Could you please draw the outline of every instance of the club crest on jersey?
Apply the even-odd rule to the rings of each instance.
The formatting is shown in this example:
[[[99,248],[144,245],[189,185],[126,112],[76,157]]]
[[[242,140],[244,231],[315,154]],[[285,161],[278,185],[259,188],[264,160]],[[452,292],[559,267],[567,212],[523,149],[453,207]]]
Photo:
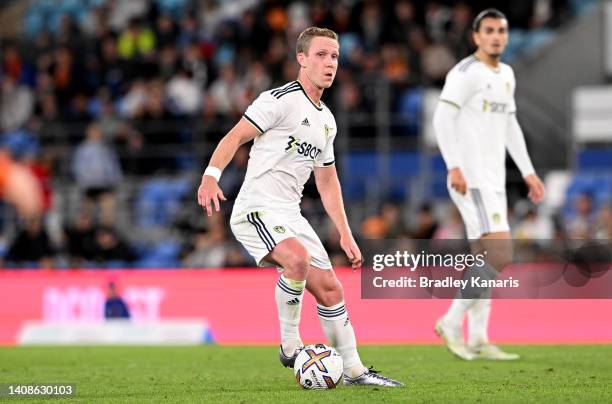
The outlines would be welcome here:
[[[284,234],[286,231],[284,227],[282,226],[274,226],[273,229],[276,232],[280,234]]]
[[[500,223],[501,219],[501,215],[498,213],[494,213],[492,216],[494,222],[496,223]]]
[[[324,124],[324,130],[326,138],[330,136],[333,128],[329,126],[326,124]]]
[[[511,93],[511,84],[508,82],[504,83],[506,84],[506,89],[508,93]]]

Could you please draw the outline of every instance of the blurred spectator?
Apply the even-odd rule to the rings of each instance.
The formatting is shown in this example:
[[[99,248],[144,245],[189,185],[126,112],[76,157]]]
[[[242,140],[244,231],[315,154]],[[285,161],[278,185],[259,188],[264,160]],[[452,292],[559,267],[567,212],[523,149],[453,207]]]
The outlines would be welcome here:
[[[20,80],[23,72],[23,61],[21,56],[17,48],[14,43],[7,42],[3,47],[2,58],[2,72],[9,77],[16,83]]]
[[[432,206],[429,204],[425,204],[420,207],[417,217],[416,227],[413,233],[412,238],[417,239],[432,239],[438,227],[438,224],[433,214],[432,210]]]
[[[23,226],[10,246],[6,258],[7,262],[23,265],[29,265],[34,264],[40,268],[52,268],[54,264],[54,256],[55,252],[47,232],[43,224],[42,216],[33,216],[24,221]]]
[[[169,81],[166,86],[166,92],[174,113],[180,116],[191,116],[200,111],[202,100],[201,89],[200,89],[197,81],[193,79],[192,74],[183,68],[181,68]]]
[[[361,234],[364,238],[369,239],[398,238],[402,238],[408,236],[408,231],[401,216],[401,211],[399,207],[395,202],[387,201],[382,206],[379,214],[370,216],[363,221],[361,225]]]
[[[182,57],[182,67],[191,74],[192,79],[197,83],[198,88],[203,89],[208,82],[208,67],[205,60],[203,59],[201,50],[199,45],[197,42],[193,42],[185,46]]]
[[[471,24],[473,18],[470,7],[464,2],[460,1],[453,6],[452,11],[452,18],[449,24],[446,36],[446,40],[456,59],[461,59],[468,55],[473,47]]]
[[[243,145],[237,150],[231,163],[224,171],[220,181],[220,185],[225,195],[229,202],[233,201],[237,196],[243,181],[246,174],[249,157],[249,146]]]
[[[221,68],[220,76],[212,83],[209,92],[209,101],[214,109],[219,114],[233,116],[240,116],[245,110],[248,101],[245,97],[245,88],[237,76],[234,68],[230,65],[226,65]]]
[[[105,319],[130,319],[130,314],[127,305],[118,293],[117,294],[116,286],[113,282],[109,282],[107,290],[107,297],[105,303]]]
[[[0,108],[0,125],[2,130],[8,131],[17,129],[24,125],[29,118],[33,110],[34,102],[33,94],[29,87],[19,84],[16,79],[9,75],[5,75],[2,79],[1,99]]]
[[[601,208],[597,217],[596,223],[594,227],[594,238],[599,239],[604,239],[608,240],[612,239],[612,204],[609,202]]]
[[[383,31],[385,40],[391,43],[402,44],[406,44],[409,39],[410,31],[417,25],[414,4],[408,0],[401,0],[395,2],[392,15],[390,17],[390,22],[386,24]]]
[[[575,216],[566,219],[565,230],[570,239],[588,239],[592,234],[595,218],[593,214],[593,203],[592,196],[588,193],[582,193],[577,198],[574,205],[575,211]]]
[[[78,268],[86,262],[93,260],[95,251],[95,231],[93,215],[85,209],[81,209],[74,221],[73,224],[65,229],[66,248],[68,253],[71,267]]]
[[[514,226],[513,227],[513,238],[520,240],[550,240],[553,236],[553,225],[550,219],[539,214],[536,207],[530,207],[525,217]]]
[[[122,176],[121,169],[116,152],[104,142],[102,132],[99,124],[93,123],[88,126],[85,140],[77,147],[72,164],[72,171],[78,185],[85,195],[88,204],[99,204],[101,215],[107,223],[114,223],[115,199],[115,188],[120,184]]]
[[[137,19],[132,19],[129,23],[127,27],[119,37],[118,40],[118,54],[124,59],[129,60],[150,55],[155,50],[156,42],[155,36],[152,30],[140,21]]]
[[[124,265],[135,261],[136,256],[130,245],[126,241],[122,239],[114,228],[107,226],[100,226],[95,230],[94,239],[93,261],[97,263],[109,263],[115,265]]]
[[[404,220],[402,216],[402,211],[396,202],[387,201],[383,205],[381,209],[381,216],[386,224],[387,230],[386,238],[402,238],[408,236],[409,232],[407,228],[404,223]]]
[[[205,231],[200,230],[193,235],[190,245],[182,260],[184,266],[191,268],[220,268],[224,266],[228,256],[227,235],[227,231],[225,221],[225,216],[219,214],[208,217],[208,229]]]

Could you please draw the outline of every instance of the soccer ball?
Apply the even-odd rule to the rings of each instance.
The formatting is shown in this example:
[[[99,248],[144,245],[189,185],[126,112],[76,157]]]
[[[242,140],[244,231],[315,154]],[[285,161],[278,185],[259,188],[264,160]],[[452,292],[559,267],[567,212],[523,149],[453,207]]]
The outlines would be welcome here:
[[[304,389],[331,389],[335,388],[342,378],[343,370],[343,362],[341,357],[334,348],[321,344],[307,346],[302,349],[295,360],[294,369],[294,373],[297,381]]]

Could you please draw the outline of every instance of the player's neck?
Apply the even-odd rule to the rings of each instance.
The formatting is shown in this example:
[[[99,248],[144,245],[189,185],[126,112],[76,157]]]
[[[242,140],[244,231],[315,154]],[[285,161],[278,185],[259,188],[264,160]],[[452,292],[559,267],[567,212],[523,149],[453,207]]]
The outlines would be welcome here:
[[[306,75],[299,74],[297,79],[302,86],[306,94],[315,105],[320,106],[320,100],[322,96],[323,89],[316,86],[312,82]]]
[[[500,56],[493,56],[489,55],[482,51],[483,50],[478,49],[475,53],[476,58],[480,60],[482,62],[487,66],[495,70],[499,69],[500,60]]]

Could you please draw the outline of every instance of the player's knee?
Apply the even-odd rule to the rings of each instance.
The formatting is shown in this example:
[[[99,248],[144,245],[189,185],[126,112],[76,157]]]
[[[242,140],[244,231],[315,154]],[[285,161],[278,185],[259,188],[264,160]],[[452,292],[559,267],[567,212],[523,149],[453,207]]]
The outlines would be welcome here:
[[[299,252],[295,252],[288,257],[285,266],[284,270],[294,274],[301,278],[305,278],[307,274],[310,267],[310,255],[305,251],[301,251]]]

